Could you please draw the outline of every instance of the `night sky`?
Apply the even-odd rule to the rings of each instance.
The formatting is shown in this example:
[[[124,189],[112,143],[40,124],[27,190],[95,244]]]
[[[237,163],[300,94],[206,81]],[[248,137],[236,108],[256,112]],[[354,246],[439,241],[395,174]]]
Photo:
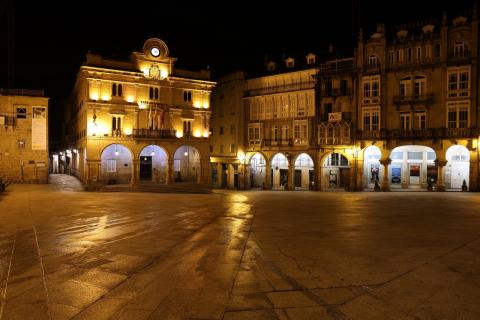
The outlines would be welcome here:
[[[50,136],[52,141],[60,139],[63,103],[70,91],[79,68],[88,50],[112,56],[127,57],[130,53],[141,49],[144,41],[151,37],[158,37],[165,41],[170,51],[170,55],[178,58],[177,66],[197,69],[209,66],[214,78],[238,69],[255,70],[262,66],[266,55],[280,57],[284,54],[302,56],[309,52],[321,53],[326,52],[331,42],[340,54],[353,53],[354,37],[360,25],[367,29],[374,29],[377,22],[385,22],[387,27],[420,19],[438,18],[445,9],[450,18],[472,7],[474,0],[402,1],[353,0],[321,1],[293,1],[286,4],[280,1],[262,4],[258,1],[224,1],[222,6],[217,2],[199,1],[194,4],[176,0],[176,5],[161,1],[153,1],[141,8],[135,8],[135,2],[126,3],[96,0],[98,1],[64,1],[53,4],[45,1],[15,1],[15,88],[44,89],[50,98]],[[0,87],[7,87],[7,40],[5,7],[10,0],[1,0],[0,15]]]

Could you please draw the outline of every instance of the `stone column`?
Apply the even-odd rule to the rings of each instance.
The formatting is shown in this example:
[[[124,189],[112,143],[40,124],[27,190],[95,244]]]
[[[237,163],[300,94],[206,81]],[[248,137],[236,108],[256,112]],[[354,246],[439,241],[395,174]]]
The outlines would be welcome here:
[[[219,189],[223,187],[222,184],[222,180],[223,168],[222,163],[219,163],[219,162],[214,165],[216,165],[217,173],[216,179],[215,184],[216,182],[216,188],[220,188]]]
[[[234,168],[232,164],[230,163],[228,163],[227,166],[227,188],[230,189],[234,189]]]
[[[314,159],[314,190],[316,191],[320,191],[321,189],[321,184],[320,186],[321,181],[320,176],[321,178],[321,167],[318,163],[318,159]]]
[[[389,184],[389,179],[388,170],[390,163],[391,165],[391,159],[389,158],[385,158],[387,159],[382,159],[379,161],[380,163],[384,168],[384,173],[381,180],[380,189],[382,191],[390,191]]]
[[[288,160],[288,185],[287,189],[290,191],[295,190],[294,179],[295,170],[295,166],[292,160],[290,159],[293,157],[289,157]]]
[[[476,153],[470,152],[470,162],[469,175],[469,179],[468,190],[471,191],[479,191],[478,189],[478,185],[479,181],[477,180],[479,171],[478,164],[478,158]]]
[[[167,184],[171,184],[174,183],[174,160],[169,158],[167,162],[168,162],[167,169],[167,173],[166,182]]]
[[[201,183],[206,185],[211,186],[211,180],[210,163],[209,159],[202,159],[200,162],[200,175],[198,178],[198,183]]]
[[[357,159],[356,162],[356,181],[355,190],[357,191],[361,191],[363,190],[364,176],[364,160],[361,160]]]
[[[265,173],[265,190],[271,190],[272,187],[271,182],[271,165],[269,161],[266,161],[265,168],[266,172]]]
[[[133,186],[138,186],[138,182],[139,166],[139,160],[134,160],[136,159],[132,160],[132,173],[130,185]]]
[[[442,159],[438,159],[434,161],[434,162],[438,169],[437,170],[437,178],[436,191],[444,191],[446,190],[445,186],[444,175],[444,169],[447,163],[447,161]]]

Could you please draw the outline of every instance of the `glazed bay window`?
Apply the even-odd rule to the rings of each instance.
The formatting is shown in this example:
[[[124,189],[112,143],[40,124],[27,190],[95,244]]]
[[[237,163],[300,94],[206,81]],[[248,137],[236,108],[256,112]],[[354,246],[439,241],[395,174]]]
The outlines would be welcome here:
[[[380,124],[380,112],[379,108],[365,108],[362,113],[363,119],[363,130],[368,131],[376,131],[380,129],[379,122]]]
[[[252,125],[249,125],[248,132],[249,145],[260,145],[261,143],[261,139],[260,124],[256,124]]]
[[[452,102],[448,103],[447,108],[447,126],[449,129],[458,128],[468,128],[469,118],[469,101],[462,102]]]
[[[461,68],[453,68],[448,70],[448,98],[466,97],[470,97],[470,67],[463,67]]]
[[[294,124],[294,143],[297,144],[308,144],[308,127],[306,119],[301,121],[295,121]]]
[[[366,104],[379,103],[380,91],[380,76],[376,76],[372,77],[364,77],[363,80],[363,103]]]

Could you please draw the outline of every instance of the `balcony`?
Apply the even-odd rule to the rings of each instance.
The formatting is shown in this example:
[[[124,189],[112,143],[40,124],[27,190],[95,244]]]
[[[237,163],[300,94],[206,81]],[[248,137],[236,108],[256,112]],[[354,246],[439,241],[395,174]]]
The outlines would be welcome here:
[[[171,139],[176,138],[176,132],[175,130],[165,129],[156,130],[150,129],[133,129],[132,132],[132,137],[134,138],[138,138],[159,139]]]
[[[390,139],[430,139],[434,136],[434,132],[433,129],[414,129],[410,130],[389,130],[386,136]]]
[[[380,73],[380,64],[378,63],[376,64],[364,64],[363,69],[363,73],[366,74],[373,74]]]
[[[477,128],[438,128],[440,129],[435,129],[435,134],[436,138],[444,138],[448,139],[461,138],[477,138],[479,135],[479,129]]]
[[[308,82],[304,82],[286,85],[282,86],[268,87],[248,90],[245,92],[247,96],[254,96],[272,94],[291,91],[307,89],[311,89],[315,88],[315,81],[310,81]]]
[[[357,139],[364,140],[374,140],[385,139],[386,137],[386,131],[382,130],[378,131],[372,131],[360,130],[358,131],[357,132]]]
[[[449,54],[448,55],[448,59],[447,64],[450,65],[462,65],[471,64],[471,58],[470,51],[466,48],[462,51],[458,51],[450,50]]]
[[[352,96],[352,90],[351,88],[339,89],[341,88],[336,88],[332,90],[322,90],[321,94],[323,98],[324,97],[335,97],[348,96]]]
[[[262,145],[267,147],[274,146],[292,146],[293,144],[293,140],[291,139],[281,139],[277,140],[267,139],[263,139],[262,141]]]
[[[424,94],[420,95],[416,94],[406,95],[397,95],[393,97],[393,102],[398,105],[405,104],[428,104],[432,103],[434,98],[434,94],[432,93],[428,93],[430,94]]]

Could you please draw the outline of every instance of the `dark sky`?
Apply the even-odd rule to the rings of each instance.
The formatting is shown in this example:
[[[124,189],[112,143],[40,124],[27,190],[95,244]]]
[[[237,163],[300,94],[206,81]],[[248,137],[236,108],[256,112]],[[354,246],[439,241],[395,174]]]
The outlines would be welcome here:
[[[312,51],[317,53],[326,51],[331,42],[342,52],[350,52],[353,44],[353,29],[357,33],[359,25],[374,29],[377,22],[384,22],[389,26],[416,20],[439,17],[443,10],[447,10],[451,16],[471,7],[475,0],[454,0],[426,1],[420,0],[384,1],[374,0],[298,1],[265,3],[261,1],[223,1],[224,5],[219,5],[217,1],[197,1],[191,4],[185,1],[174,1],[178,4],[169,4],[165,1],[137,2],[141,4],[146,3],[142,8],[135,8],[135,2],[107,1],[29,1],[1,0],[0,15],[8,2],[15,2],[15,86],[21,88],[44,89],[50,98],[51,139],[58,139],[61,135],[61,126],[63,101],[70,91],[79,67],[84,60],[85,53],[89,50],[110,55],[127,56],[134,50],[140,50],[144,41],[150,37],[158,37],[165,41],[170,50],[170,55],[178,58],[177,65],[197,69],[209,66],[215,77],[239,69],[253,70],[262,64],[266,54],[280,56],[284,53],[302,55]],[[5,13],[0,19],[0,87],[7,86],[7,33]]]

